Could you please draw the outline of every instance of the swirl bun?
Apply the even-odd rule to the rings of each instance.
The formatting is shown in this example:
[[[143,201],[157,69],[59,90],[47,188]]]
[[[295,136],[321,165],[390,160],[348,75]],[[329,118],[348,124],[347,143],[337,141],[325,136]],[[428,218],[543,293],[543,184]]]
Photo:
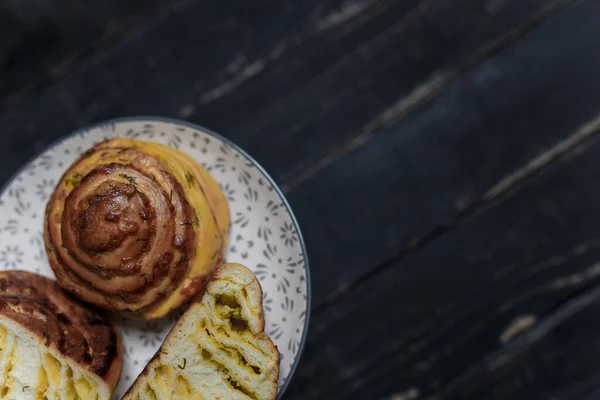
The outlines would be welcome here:
[[[105,309],[117,311],[141,311],[149,319],[159,318],[186,302],[198,293],[207,274],[220,262],[227,238],[230,220],[226,198],[213,178],[195,160],[175,149],[155,143],[116,138],[100,143],[83,154],[63,175],[47,205],[45,227],[45,243],[51,266],[60,285],[80,298]]]
[[[73,398],[109,400],[120,376],[123,359],[120,337],[108,319],[69,296],[53,280],[24,271],[1,271],[0,276],[0,398],[11,399]]]

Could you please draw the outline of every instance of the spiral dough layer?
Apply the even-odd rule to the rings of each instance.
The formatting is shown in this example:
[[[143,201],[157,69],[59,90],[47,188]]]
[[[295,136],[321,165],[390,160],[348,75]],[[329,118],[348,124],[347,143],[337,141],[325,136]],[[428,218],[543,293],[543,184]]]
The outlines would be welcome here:
[[[162,317],[170,310],[186,302],[199,291],[204,278],[220,260],[226,241],[229,224],[229,212],[225,198],[219,187],[203,168],[190,158],[177,150],[159,144],[123,139],[113,139],[99,144],[82,155],[66,172],[58,184],[48,204],[46,212],[45,241],[51,265],[61,286],[82,299],[106,309],[118,311],[143,311],[148,318]]]
[[[8,319],[21,326],[40,339],[45,346],[58,352],[114,386],[118,380],[122,364],[122,352],[120,338],[115,328],[107,318],[71,298],[52,280],[35,274],[23,271],[0,271],[0,315],[3,321]]]

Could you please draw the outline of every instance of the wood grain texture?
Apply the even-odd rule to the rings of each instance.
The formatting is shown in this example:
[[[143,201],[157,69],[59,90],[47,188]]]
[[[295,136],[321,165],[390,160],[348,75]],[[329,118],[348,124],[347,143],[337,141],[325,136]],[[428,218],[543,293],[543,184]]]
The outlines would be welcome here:
[[[332,303],[377,272],[389,267],[505,192],[515,182],[534,172],[539,165],[529,165],[532,159],[541,164],[551,163],[557,155],[570,149],[595,132],[594,125],[600,111],[600,99],[595,95],[600,89],[594,78],[600,65],[600,58],[594,51],[600,44],[595,16],[600,9],[600,2],[592,1],[573,8],[549,24],[529,35],[457,81],[435,99],[399,123],[383,131],[359,149],[348,154],[287,195],[303,228],[313,267],[313,303],[317,308]]]
[[[597,285],[593,288],[585,290],[561,304],[553,311],[551,316],[521,335],[504,348],[481,361],[482,368],[467,371],[441,394],[438,398],[470,399],[475,398],[512,399],[517,398],[551,398],[565,400],[588,400],[597,399],[600,393],[598,358],[600,350],[600,344],[597,333],[600,328],[598,324],[600,313],[600,289]]]
[[[5,181],[18,164],[51,141],[78,127],[114,116],[144,114],[184,117],[225,134],[246,149],[284,184],[344,143],[387,124],[403,113],[396,111],[397,104],[406,104],[407,111],[427,100],[457,75],[542,22],[572,2],[568,0],[511,0],[491,8],[476,0],[455,3],[449,0],[411,1],[384,0],[347,3],[340,0],[326,3],[314,1],[285,3],[270,1],[221,2],[210,7],[199,1],[184,1],[166,17],[156,21],[130,40],[95,58],[39,96],[8,110],[0,117],[1,147],[19,150],[7,155],[4,161],[8,167],[0,172],[0,181]]]
[[[116,43],[164,10],[171,0],[151,0],[147,1],[129,0],[107,0],[95,1],[92,8],[87,2],[76,2],[64,0],[7,0],[0,3],[0,109],[30,97],[75,69],[78,63],[100,50]]]
[[[595,314],[594,303],[537,337],[536,328],[548,325],[573,297],[589,294],[600,281],[598,219],[593,212],[600,193],[595,173],[600,165],[600,87],[598,81],[600,34],[600,1],[545,0],[462,0],[377,0],[317,2],[231,1],[210,4],[196,0],[183,0],[118,45],[85,59],[64,78],[36,96],[26,95],[0,114],[0,183],[37,150],[71,130],[102,119],[131,114],[154,114],[185,118],[221,132],[249,151],[284,185],[307,239],[312,268],[315,311],[305,356],[286,398],[295,399],[356,399],[485,398],[530,399],[536,394],[586,398],[597,393],[592,349],[586,359],[577,342],[590,337],[594,328],[581,322]],[[566,361],[570,350],[579,357],[572,369]],[[576,336],[562,340],[561,328]],[[554,376],[557,385],[542,388]],[[554,361],[543,358],[546,353],[554,354]]]
[[[414,389],[423,398],[444,393],[444,389],[471,368],[489,368],[482,361],[521,333],[553,313],[565,301],[586,288],[600,283],[600,238],[598,230],[600,215],[591,212],[600,200],[600,184],[595,177],[600,166],[600,141],[596,136],[584,146],[514,188],[504,201],[485,207],[470,218],[403,260],[391,263],[386,270],[370,279],[335,305],[313,314],[311,330],[303,361],[289,391],[289,399],[345,398],[362,399],[382,398]],[[460,385],[463,389],[471,384],[477,387],[477,396],[464,398],[493,398],[486,385],[476,380],[469,380]],[[501,398],[528,399],[525,391],[518,396]],[[498,386],[507,382],[498,377]]]
[[[262,28],[263,38],[269,31],[274,38],[261,47],[262,51],[278,39],[272,32],[292,33],[304,26],[313,24],[314,13],[318,11],[325,13],[338,2],[316,8],[315,2],[296,2],[288,4],[272,1],[230,1],[214,3],[209,7],[200,0],[179,2],[169,15],[155,21],[129,40],[80,65],[79,69],[38,96],[5,111],[0,118],[0,127],[3,133],[0,137],[0,147],[14,149],[2,160],[8,166],[0,172],[0,181],[5,182],[12,169],[53,141],[73,130],[93,122],[117,116],[150,114],[175,117],[189,102],[197,102],[204,80],[210,85],[218,77],[238,72],[240,66],[239,55],[262,43],[254,40],[254,31]]]
[[[461,110],[459,98],[449,96],[436,110],[445,117],[433,126],[435,140],[427,141],[427,129],[409,130],[411,119],[395,128],[397,145],[391,140],[375,148],[376,140],[356,152],[343,169],[339,160],[335,180],[322,181],[321,193],[327,188],[346,201],[335,203],[334,215],[347,216],[354,229],[323,220],[318,228],[322,241],[318,247],[317,228],[306,235],[318,255],[332,249],[331,259],[319,263],[313,254],[313,282],[316,292],[328,293],[328,278],[336,274],[335,264],[347,272],[361,256],[364,266],[373,264],[369,257],[388,250],[376,241],[393,237],[412,216],[426,206],[422,215],[436,220],[431,214],[442,204],[456,204],[442,189],[449,180],[439,171],[461,171],[460,176],[486,175],[485,163],[506,165],[506,159],[523,157],[524,163],[506,175],[497,177],[482,193],[456,208],[460,224],[450,216],[427,240],[419,242],[419,251],[384,260],[384,267],[333,303],[319,309],[313,317],[306,354],[288,395],[292,398],[431,398],[486,398],[531,399],[533,395],[568,395],[572,398],[596,393],[593,371],[585,373],[591,361],[574,356],[572,369],[557,369],[566,375],[554,386],[548,386],[549,378],[556,376],[557,363],[528,361],[542,354],[534,348],[524,348],[523,355],[508,367],[515,375],[491,371],[485,361],[521,333],[553,316],[567,300],[600,283],[598,220],[594,212],[600,191],[594,176],[598,170],[600,105],[593,100],[595,89],[588,90],[600,60],[588,57],[596,45],[570,50],[576,44],[588,43],[597,27],[593,16],[600,10],[600,2],[589,2],[579,5],[475,71],[472,78],[493,70],[493,64],[518,66],[515,82],[497,73],[498,85],[484,86],[475,92],[459,91],[486,110],[485,117],[471,122],[464,112],[453,112],[452,103]],[[302,211],[319,207],[319,197],[309,190],[303,198],[291,198],[303,221]],[[468,142],[456,142],[450,132],[468,132],[469,127],[483,137],[468,151]],[[392,179],[401,170],[415,175],[412,186]],[[373,208],[366,200],[359,206],[352,193],[367,193],[374,195]],[[515,148],[499,146],[493,139],[505,132]],[[529,142],[543,143],[532,162],[527,154]],[[571,348],[551,341],[564,362]],[[358,178],[361,185],[340,194],[339,188]],[[522,387],[512,381],[526,380],[526,373],[539,377]],[[388,192],[372,191],[389,176]],[[319,179],[319,175],[297,189],[301,193]],[[401,188],[408,189],[391,200],[388,208],[385,201]],[[565,324],[564,330],[586,330]],[[439,163],[444,153],[452,163]],[[401,132],[413,138],[400,142]],[[438,188],[438,193],[426,192],[429,187]],[[412,161],[427,153],[431,158]],[[573,34],[568,39],[562,35],[566,30]],[[542,43],[558,44],[554,50]],[[580,50],[580,62],[572,63]],[[417,192],[420,197],[407,203]],[[441,121],[452,127],[444,130]],[[340,239],[349,241],[336,247]],[[468,154],[467,161],[458,156]]]

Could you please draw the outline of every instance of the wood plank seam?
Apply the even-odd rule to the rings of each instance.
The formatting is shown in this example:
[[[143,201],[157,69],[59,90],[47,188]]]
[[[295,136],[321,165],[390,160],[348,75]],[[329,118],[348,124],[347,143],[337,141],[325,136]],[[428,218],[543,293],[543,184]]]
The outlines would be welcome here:
[[[498,350],[471,367],[457,378],[448,384],[430,400],[444,399],[444,395],[464,382],[470,379],[480,370],[495,370],[508,363],[530,348],[534,344],[542,339],[574,315],[600,300],[600,286],[597,285],[590,288],[585,289],[576,296],[569,299],[555,308],[551,313]]]
[[[584,287],[578,291],[576,296],[570,297],[553,306],[540,321],[537,317],[523,316],[519,318],[531,319],[517,332],[513,332],[509,340],[505,342],[499,339],[503,346],[473,365],[451,383],[437,389],[442,391],[429,399],[437,399],[463,382],[455,382],[463,377],[468,381],[477,372],[484,370],[495,370],[510,362],[522,352],[526,352],[533,344],[542,339],[556,328],[564,323],[571,316],[576,314],[600,299],[600,286],[588,283],[582,286],[582,280],[577,280],[577,285]],[[401,346],[409,350],[400,352],[400,346],[396,349],[389,348],[389,352],[396,352],[398,356],[382,361],[374,367],[357,375],[350,386],[343,391],[337,393],[337,398],[343,398],[351,393],[354,388],[362,386],[382,370],[392,370],[398,362],[398,357],[405,359],[427,344],[428,339],[422,337],[426,330],[433,327],[430,325],[419,330],[411,340]],[[600,263],[596,263],[586,269],[582,274],[593,278],[594,274],[598,275]],[[419,388],[410,388],[414,390],[419,391]],[[507,348],[510,352],[506,353]]]
[[[360,14],[380,0],[363,0],[363,1],[347,3],[340,9],[328,14],[328,15],[316,22],[316,27],[318,31],[326,30],[340,25]]]
[[[4,98],[0,99],[0,112],[4,112],[9,108],[15,106],[32,98],[48,87],[65,77],[83,63],[92,59],[108,49],[126,40],[130,37],[134,35],[147,24],[155,20],[166,17],[171,13],[179,8],[190,0],[170,0],[166,3],[148,10],[148,9],[141,11],[129,18],[124,22],[118,25],[112,26],[110,30],[104,36],[72,55],[67,57],[51,66],[39,77],[17,91],[10,94]]]
[[[544,286],[536,290],[510,299],[499,306],[499,311],[504,312],[509,310],[516,305],[536,296],[545,293],[559,291],[568,287],[571,288],[577,288],[594,283],[600,275],[600,262],[597,262],[586,268],[585,270],[565,276],[556,278]],[[503,333],[510,333],[510,329],[509,328]],[[501,335],[500,341],[504,342]],[[510,340],[511,336],[512,335],[508,335]]]
[[[348,23],[347,34],[384,12],[386,8],[370,10],[381,0],[363,0],[362,2],[348,5],[332,13],[328,14],[314,23],[315,29],[303,34],[296,35],[290,39],[283,39],[274,45],[264,58],[257,58],[251,61],[243,60],[244,66],[238,70],[230,71],[229,66],[225,68],[225,72],[237,74],[225,79],[214,87],[207,90],[198,99],[200,106],[206,105],[230,93],[242,84],[255,76],[272,63],[276,62],[286,51],[302,45],[309,40],[323,33],[323,31],[335,28],[341,24]],[[317,81],[328,73],[334,72],[345,64],[357,53],[363,52],[387,35],[386,31],[362,45],[339,60],[320,74],[315,76],[304,84],[308,85]],[[187,117],[192,116],[197,110],[194,105],[192,113],[187,113]],[[401,26],[406,17],[393,26]],[[259,127],[255,131],[261,131],[263,127]],[[236,63],[239,56],[231,62]],[[340,36],[335,41],[340,40]]]
[[[379,132],[403,119],[417,109],[423,106],[433,99],[447,87],[462,76],[473,70],[493,56],[543,25],[561,13],[565,11],[578,1],[566,0],[559,3],[553,8],[548,7],[543,9],[527,23],[510,31],[502,37],[480,47],[471,58],[464,62],[455,69],[450,71],[438,71],[427,81],[417,86],[408,94],[404,96],[360,129],[358,134],[341,142],[335,149],[319,158],[309,167],[297,172],[281,185],[283,192],[287,193],[295,188],[341,157],[357,149],[369,141]]]
[[[144,27],[167,17],[193,0],[169,0],[169,2],[152,10],[144,10],[120,25],[112,27],[110,32],[83,50],[50,67],[41,77],[3,99],[0,99],[0,112],[31,99],[43,90],[66,76],[83,63],[100,55],[116,45],[135,35]],[[326,15],[323,19],[316,22],[317,30],[307,37],[294,39],[294,46],[316,34],[320,30],[330,29],[354,17],[369,8],[379,0],[369,0],[359,7],[359,3],[348,5],[337,12]],[[250,71],[246,73],[246,77],[237,83],[225,82],[209,91],[207,95],[200,98],[200,104],[208,103],[230,92],[246,80],[250,78],[260,71],[264,65],[260,67],[261,59],[249,66]],[[269,61],[275,61],[289,46],[285,43],[278,43],[269,54]],[[196,111],[196,107],[189,108],[180,114],[183,119],[189,117]],[[224,91],[224,87],[230,89]]]
[[[414,333],[411,338],[401,345],[387,348],[389,353],[396,353],[392,357],[363,372],[355,374],[358,380],[354,380],[349,389],[349,394],[354,386],[359,387],[366,384],[371,378],[382,371],[395,369],[400,359],[405,360],[416,352],[431,344],[432,340],[437,340],[442,336],[427,337],[426,331],[433,329],[434,324],[439,332],[443,332],[446,324],[439,321],[424,326]],[[561,278],[556,279],[543,287],[542,291],[559,289],[555,283],[564,281],[567,285],[576,287],[577,295],[562,299],[558,304],[554,304],[548,312],[543,315],[554,316],[554,311],[561,308],[564,304],[579,296],[585,290],[597,284],[597,281],[591,282],[600,275],[600,263],[594,263],[583,271]],[[531,315],[521,315],[511,322],[499,338],[499,342],[503,345],[510,343],[519,338],[538,323],[538,317]],[[477,362],[475,370],[481,371],[481,363]],[[577,256],[577,245],[571,253]],[[486,364],[484,369],[491,370],[490,365]],[[342,392],[339,398],[343,398],[346,392]],[[496,354],[501,350],[497,350],[492,353]],[[575,313],[582,311],[578,309]],[[406,350],[401,351],[402,347]]]
[[[597,237],[590,240],[585,241],[578,244],[570,251],[564,253],[552,255],[551,257],[531,267],[529,273],[523,275],[521,279],[528,278],[548,269],[564,266],[571,262],[576,258],[586,254],[596,249],[600,248],[600,238]],[[558,278],[551,282],[546,289],[561,289],[567,286],[579,284],[584,280],[595,276],[597,272],[595,269],[587,269],[582,272],[564,277]],[[495,271],[493,275],[494,279],[501,279],[515,271],[521,265],[513,263],[509,266]],[[513,299],[510,303],[508,302],[503,303],[499,308],[500,311],[508,311],[514,303],[518,303],[517,299]]]
[[[381,45],[385,43],[388,38],[401,33],[416,20],[421,19],[425,10],[434,6],[440,0],[426,0],[420,2],[412,8],[397,22],[384,31],[352,50],[321,72],[305,82],[304,86],[310,85],[326,80],[357,56],[374,58]],[[448,77],[448,81],[443,83],[444,87],[469,69],[463,65],[450,72],[438,70],[432,78],[413,89],[410,94],[401,98],[398,103],[414,104],[411,110],[427,101],[444,88],[442,87],[437,91],[432,91],[433,96],[422,99],[418,104],[414,99],[421,93],[436,82],[439,75],[454,73],[458,75]],[[305,120],[280,133],[283,137],[296,134],[335,105],[351,97],[357,88],[349,89],[342,91],[331,99],[325,100],[317,112],[312,115],[311,119]],[[252,61],[247,65],[253,70],[252,74],[247,76],[242,82],[237,83],[237,77],[235,76],[223,84],[235,83],[233,90],[256,75],[271,63],[279,58],[283,52],[291,47],[280,42],[274,47],[280,51],[269,51],[269,57]],[[385,7],[380,9],[376,7],[361,7],[362,13],[358,14],[351,13],[352,19],[344,34],[348,33],[385,11]],[[532,19],[541,18],[540,25],[574,2],[576,0],[560,0],[553,3],[554,7],[545,7]],[[485,44],[480,50],[476,51],[474,59],[483,52],[489,51],[488,57],[495,53],[494,44],[500,44],[508,37],[514,36],[513,30],[501,38]],[[304,35],[300,35],[292,40],[293,46],[297,46],[309,39],[320,34],[320,29]],[[344,147],[344,143],[350,143],[349,150],[343,153],[344,154],[366,142],[359,137],[355,141],[351,138],[345,140],[340,147]],[[257,126],[253,131],[249,131],[248,135],[263,131],[268,123],[270,114],[270,109],[264,123]],[[357,83],[359,87],[367,87],[370,82],[369,79],[363,79]],[[384,63],[374,67],[371,73],[376,73],[379,69],[383,69],[388,66]],[[390,114],[385,112],[380,116],[373,120],[373,124]],[[293,91],[289,96],[279,99],[282,104],[290,97],[294,95]],[[208,103],[201,95],[200,100],[201,106]],[[368,123],[358,136],[365,135],[364,130],[372,123]],[[210,101],[218,100],[222,95],[217,97],[211,96]],[[254,71],[254,65],[260,65],[259,71]],[[523,35],[517,35],[513,41],[517,40]],[[380,4],[368,2],[369,6]],[[321,22],[317,22],[316,27],[322,26]],[[210,90],[219,89],[221,84]],[[393,105],[389,110],[393,112],[395,108]],[[386,126],[377,126],[378,130]],[[335,27],[328,24],[328,29]],[[329,20],[332,17],[324,17]],[[197,112],[194,106],[193,112]],[[294,187],[293,183],[288,185]]]
[[[282,55],[286,51],[293,47],[299,46],[303,44],[308,40],[318,35],[323,31],[335,28],[360,15],[364,15],[364,19],[355,24],[359,26],[384,11],[378,10],[369,15],[366,11],[381,0],[363,0],[365,1],[345,5],[340,9],[328,14],[315,22],[315,29],[305,34],[298,35],[291,40],[282,40],[276,43],[267,53],[268,55],[264,58],[259,58],[252,61],[248,62],[241,56],[235,58],[230,65],[243,64],[233,69],[228,66],[225,69],[228,73],[235,74],[200,95],[198,101],[200,106],[208,104],[232,92],[238,87],[258,74],[268,65],[278,60]],[[189,107],[184,114],[183,112],[181,117],[191,117],[197,110],[196,106],[188,105]],[[343,64],[343,62],[339,62],[334,65]]]
[[[534,177],[541,174],[559,160],[564,159],[588,147],[597,138],[600,131],[600,113],[597,116],[584,124],[574,133],[530,161],[520,168],[503,178],[483,195],[480,199],[468,204],[461,210],[443,221],[431,231],[411,240],[394,255],[367,272],[351,283],[341,288],[330,295],[322,302],[313,307],[313,313],[317,315],[326,310],[361,287],[365,283],[369,281],[417,250],[427,245],[442,235],[456,227],[465,220],[477,214],[486,208],[501,201]]]

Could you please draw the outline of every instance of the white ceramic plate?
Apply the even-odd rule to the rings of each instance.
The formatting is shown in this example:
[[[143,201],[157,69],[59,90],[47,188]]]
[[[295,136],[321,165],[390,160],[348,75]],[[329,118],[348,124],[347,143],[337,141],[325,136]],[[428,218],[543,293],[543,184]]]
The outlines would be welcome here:
[[[205,166],[221,186],[229,201],[232,223],[225,260],[239,262],[251,268],[263,286],[267,333],[277,345],[281,354],[281,369],[279,385],[279,398],[285,389],[297,364],[304,343],[308,322],[310,295],[308,263],[305,248],[297,223],[285,198],[269,176],[251,157],[226,139],[203,128],[179,121],[148,117],[111,120],[73,133],[36,157],[20,170],[8,183],[0,194],[0,269],[22,269],[53,277],[44,249],[42,236],[45,205],[57,181],[68,166],[84,151],[105,138],[119,136],[154,141],[176,147],[192,156]],[[181,310],[160,321],[147,322],[124,315],[115,315],[114,319],[122,335],[125,352],[124,368],[116,395],[122,395],[157,350],[179,314]]]

